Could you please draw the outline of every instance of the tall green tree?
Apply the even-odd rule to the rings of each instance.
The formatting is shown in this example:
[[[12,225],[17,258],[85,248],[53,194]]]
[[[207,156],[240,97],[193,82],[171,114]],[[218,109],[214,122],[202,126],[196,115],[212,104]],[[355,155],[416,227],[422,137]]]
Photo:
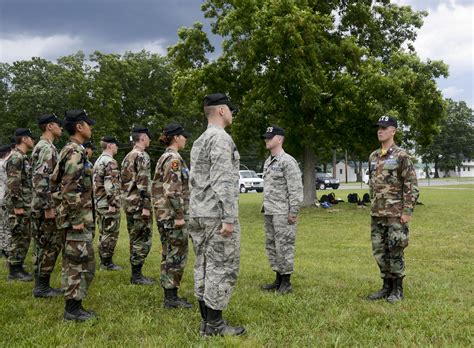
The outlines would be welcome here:
[[[436,87],[435,78],[447,75],[447,67],[441,62],[421,62],[411,45],[426,13],[413,11],[410,7],[400,7],[387,1],[254,0],[206,0],[202,7],[205,16],[211,20],[213,33],[222,37],[222,54],[210,63],[192,64],[197,59],[188,53],[188,46],[200,46],[201,54],[209,50],[200,28],[195,26],[181,31],[187,33],[170,51],[172,59],[188,57],[189,64],[182,64],[174,82],[174,92],[179,101],[181,95],[193,93],[199,101],[205,93],[219,90],[230,94],[242,107],[232,129],[238,144],[256,148],[259,136],[268,124],[276,122],[287,129],[286,148],[303,163],[305,204],[313,204],[315,196],[315,182],[314,173],[316,153],[342,147],[360,158],[367,158],[375,143],[372,125],[378,117],[387,112],[396,114],[412,137],[423,143],[429,142],[444,111],[441,95]]]
[[[447,117],[441,121],[439,134],[435,136],[433,142],[427,146],[418,146],[418,151],[422,156],[424,163],[434,163],[434,177],[439,178],[439,170],[447,172],[455,169],[460,166],[464,159],[474,159],[474,117],[473,110],[467,106],[466,102],[457,102],[447,98]]]

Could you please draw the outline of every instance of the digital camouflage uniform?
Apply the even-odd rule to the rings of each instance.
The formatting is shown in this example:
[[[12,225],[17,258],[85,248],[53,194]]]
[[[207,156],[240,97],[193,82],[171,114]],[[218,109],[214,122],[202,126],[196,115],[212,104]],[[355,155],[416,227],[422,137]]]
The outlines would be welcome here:
[[[8,216],[6,204],[7,183],[6,163],[7,159],[0,159],[0,252],[7,253],[9,243],[11,236],[11,234],[8,222]]]
[[[147,219],[142,216],[142,209],[147,209],[152,210],[151,203],[151,198],[150,157],[146,152],[135,146],[126,156],[123,160],[121,170],[122,186],[123,204],[127,219],[127,225],[130,242],[130,261],[132,265],[143,265],[152,245],[152,215]]]
[[[30,243],[31,235],[31,206],[32,192],[31,163],[29,157],[19,149],[15,147],[6,163],[7,183],[7,193],[6,198],[9,217],[9,226],[11,233],[10,244],[8,250],[8,261],[9,265],[22,265],[26,257]],[[15,215],[14,208],[18,209],[23,208],[25,213],[23,216]]]
[[[58,155],[56,147],[47,139],[42,137],[35,147],[32,154],[32,184],[33,188],[32,199],[32,235],[34,239],[33,260],[34,271],[35,275],[43,276],[51,274],[53,270],[58,256],[61,251],[63,243],[63,236],[62,231],[58,230],[55,219],[45,219],[45,210],[56,207],[52,198],[50,178],[57,163]]]
[[[189,189],[188,185],[189,177],[189,171],[185,162],[177,151],[167,148],[157,163],[154,177],[152,185],[152,194],[155,213],[162,246],[161,274],[160,279],[162,288],[168,289],[179,288],[186,263],[188,251],[188,233],[186,224],[180,228],[175,228],[174,223],[174,219],[184,219],[188,220],[189,196]]]
[[[293,273],[294,267],[295,241],[297,224],[288,224],[288,216],[297,216],[303,200],[303,189],[300,169],[296,160],[291,156],[283,151],[275,156],[269,156],[265,162],[263,171],[264,177],[264,196],[263,203],[264,223],[266,242],[266,251],[272,270],[282,275]]]
[[[409,234],[408,224],[402,225],[400,221],[401,215],[411,215],[413,210],[418,192],[416,173],[409,155],[402,149],[394,145],[383,156],[380,148],[371,154],[369,160],[369,185],[371,201],[371,235],[373,254],[380,269],[381,278],[404,278],[405,272],[404,249],[408,246]]]
[[[109,258],[113,257],[115,248],[118,240],[120,225],[121,187],[120,172],[117,161],[108,153],[103,152],[96,161],[93,168],[94,193],[95,205],[98,214],[99,238],[99,254],[101,259]],[[109,207],[116,207],[116,213],[109,212]]]
[[[70,142],[60,151],[58,161],[51,178],[51,184],[54,189],[54,197],[58,212],[57,221],[58,228],[62,229],[65,237],[63,249],[62,282],[65,299],[79,301],[86,297],[88,289],[94,277],[95,271],[95,259],[93,245],[92,180],[92,168],[88,160],[83,146],[72,137]],[[74,230],[73,226],[83,223],[85,227],[82,231]]]
[[[239,173],[240,155],[231,137],[221,127],[210,124],[205,132],[194,142],[191,152],[190,195],[190,221],[188,227],[196,257],[194,270],[195,294],[198,300],[204,301],[206,306],[214,310],[223,310],[228,304],[238,276],[240,259],[240,227],[238,217]],[[231,236],[227,237],[220,234],[223,222],[234,224],[234,230]]]

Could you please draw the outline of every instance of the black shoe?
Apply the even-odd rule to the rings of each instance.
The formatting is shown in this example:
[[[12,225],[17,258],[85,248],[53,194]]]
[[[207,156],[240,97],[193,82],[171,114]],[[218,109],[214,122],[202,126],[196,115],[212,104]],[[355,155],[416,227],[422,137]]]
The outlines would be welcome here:
[[[404,298],[403,291],[403,278],[401,277],[399,278],[395,278],[393,281],[393,288],[390,294],[387,298],[387,302],[394,304],[395,303],[402,300]]]
[[[205,334],[207,323],[207,307],[205,306],[205,302],[201,300],[199,300],[199,306],[202,320],[200,324],[200,327],[199,332],[200,336],[204,336]]]
[[[178,297],[177,292],[178,288],[174,288],[172,289],[164,289],[165,299],[164,297],[163,307],[166,308],[170,309],[175,308],[187,308],[187,309],[192,307],[192,304],[186,301],[185,299]]]
[[[206,306],[207,320],[207,324],[204,332],[204,336],[213,336],[217,335],[222,336],[238,336],[243,335],[246,331],[244,327],[238,326],[230,326],[222,317],[222,311],[218,310],[214,310]]]
[[[32,275],[24,271],[23,266],[22,264],[18,265],[11,265],[9,266],[10,270],[8,275],[7,280],[17,280],[27,282],[32,281],[33,279]]]
[[[279,272],[276,272],[276,278],[274,282],[269,284],[264,284],[266,285],[261,286],[261,289],[265,291],[275,291],[280,287],[281,281],[281,276]]]
[[[69,299],[70,300],[66,300],[66,302],[64,314],[64,321],[71,321],[71,320],[83,322],[96,317],[94,316],[91,312],[85,311],[82,307],[82,302],[81,300],[77,300]]]
[[[35,276],[35,287],[33,290],[33,296],[37,298],[48,298],[52,297],[61,296],[63,292],[59,289],[51,288],[50,285],[50,274],[43,276]]]
[[[382,289],[372,294],[367,297],[368,300],[373,301],[382,299],[387,298],[390,294],[393,288],[393,279],[391,278],[383,278],[383,285]]]
[[[131,284],[138,285],[154,285],[155,283],[155,279],[143,276],[142,271],[143,264],[139,265],[132,265],[132,269]]]
[[[105,258],[101,258],[101,264],[100,262],[99,268],[103,270],[115,271],[119,271],[123,269],[122,267],[117,265],[112,261],[112,257],[106,257],[108,258],[103,257]]]
[[[281,294],[287,294],[292,292],[292,286],[290,281],[291,275],[292,274],[281,275],[281,283],[277,291]]]

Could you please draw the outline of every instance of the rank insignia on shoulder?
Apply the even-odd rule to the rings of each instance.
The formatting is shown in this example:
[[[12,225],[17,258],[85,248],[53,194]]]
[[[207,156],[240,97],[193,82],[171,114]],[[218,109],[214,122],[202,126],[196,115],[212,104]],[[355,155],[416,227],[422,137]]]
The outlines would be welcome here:
[[[177,159],[175,159],[171,161],[171,168],[173,171],[177,171],[179,168],[179,160]]]

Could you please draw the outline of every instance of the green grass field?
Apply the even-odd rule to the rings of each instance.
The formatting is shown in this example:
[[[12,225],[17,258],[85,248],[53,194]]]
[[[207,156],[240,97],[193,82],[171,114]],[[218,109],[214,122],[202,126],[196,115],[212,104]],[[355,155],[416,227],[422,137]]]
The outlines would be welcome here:
[[[224,315],[231,323],[243,324],[248,332],[244,337],[203,339],[198,334],[200,315],[193,293],[192,270],[194,259],[192,249],[180,293],[195,303],[193,310],[165,310],[161,307],[163,296],[160,286],[142,287],[129,285],[128,240],[124,220],[115,261],[125,267],[124,271],[116,273],[98,270],[88,297],[84,302],[86,308],[97,310],[100,320],[80,324],[62,322],[63,299],[39,300],[31,297],[32,283],[6,282],[7,271],[2,262],[0,269],[0,347],[23,346],[127,346],[131,347],[144,346],[242,346],[246,347],[275,346],[434,346],[465,347],[474,345],[474,272],[473,259],[474,231],[474,185],[421,188],[423,206],[417,206],[411,226],[410,245],[406,251],[407,275],[405,282],[405,301],[394,306],[383,301],[370,303],[364,297],[381,286],[377,268],[371,254],[369,226],[369,209],[357,209],[354,204],[342,203],[329,210],[317,208],[304,209],[301,215],[297,237],[295,272],[293,278],[294,293],[285,297],[259,291],[259,285],[274,279],[265,254],[261,210],[262,194],[241,194],[240,220],[242,227],[241,272],[232,300]],[[158,234],[154,233],[154,246],[143,269],[146,275],[159,277],[160,244]],[[51,282],[58,287],[60,280],[58,266]],[[337,190],[336,195],[345,199],[349,191]],[[31,256],[27,266],[31,271]]]

